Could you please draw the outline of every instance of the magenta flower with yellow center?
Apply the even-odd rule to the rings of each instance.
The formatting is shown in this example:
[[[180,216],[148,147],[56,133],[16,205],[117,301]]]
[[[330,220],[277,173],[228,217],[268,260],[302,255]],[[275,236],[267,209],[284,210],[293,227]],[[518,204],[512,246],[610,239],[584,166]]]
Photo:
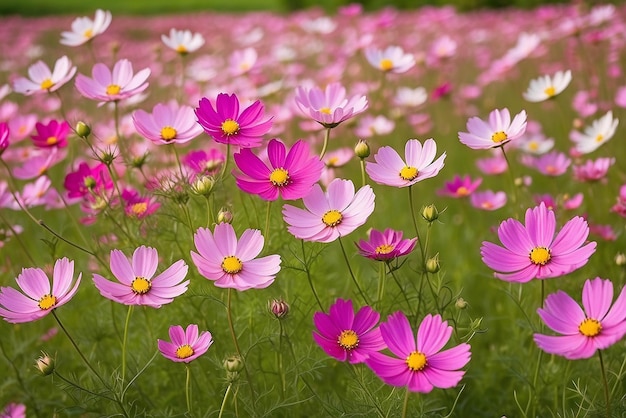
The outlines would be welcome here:
[[[39,148],[47,148],[54,147],[63,148],[67,146],[68,144],[67,138],[70,132],[70,126],[67,121],[59,121],[52,119],[46,124],[37,122],[35,126],[37,134],[31,136],[34,145]]]
[[[86,98],[99,101],[103,104],[107,102],[115,102],[121,100],[126,99],[142,92],[148,87],[147,79],[151,72],[149,68],[143,69],[134,74],[132,63],[126,59],[118,60],[111,71],[104,63],[98,63],[93,66],[91,78],[81,74],[77,75],[75,85],[80,94]]]
[[[451,197],[457,198],[461,198],[466,197],[470,195],[479,187],[482,182],[482,178],[478,178],[473,181],[469,175],[462,176],[455,175],[452,181],[446,182],[443,188],[438,190],[437,193],[438,195]]]
[[[188,363],[205,353],[213,343],[211,332],[205,331],[199,333],[198,325],[194,324],[189,324],[186,329],[179,325],[171,326],[169,329],[170,342],[164,340],[158,339],[158,349],[164,357],[172,361]]]
[[[383,231],[372,229],[370,232],[369,240],[361,240],[356,244],[360,254],[365,257],[380,261],[389,261],[408,254],[413,250],[418,238],[407,239],[403,239],[403,232],[388,228]]]

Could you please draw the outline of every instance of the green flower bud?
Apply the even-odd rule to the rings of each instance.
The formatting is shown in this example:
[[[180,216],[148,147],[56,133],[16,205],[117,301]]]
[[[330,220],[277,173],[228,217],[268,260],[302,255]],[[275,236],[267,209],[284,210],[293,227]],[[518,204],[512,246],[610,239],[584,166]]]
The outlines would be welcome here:
[[[215,178],[208,176],[199,176],[194,182],[191,186],[192,192],[198,195],[203,196],[209,196],[211,193],[215,183]]]
[[[427,221],[432,223],[433,222],[438,219],[439,215],[439,211],[437,209],[435,205],[431,204],[423,208],[422,213],[422,217]]]
[[[78,136],[82,138],[86,138],[90,135],[91,131],[91,130],[90,126],[85,123],[81,121],[77,122],[77,123],[75,127],[75,131]]]
[[[426,271],[429,273],[437,273],[440,269],[439,256],[437,253],[436,255],[426,261]]]
[[[53,373],[55,368],[55,359],[46,353],[42,351],[41,354],[42,354],[36,361],[35,365],[40,372],[43,376],[47,376]]]
[[[243,369],[244,365],[242,359],[237,355],[232,355],[224,360],[223,365],[227,372],[232,373],[237,373],[241,371]]]
[[[356,156],[362,159],[369,157],[370,153],[370,148],[368,144],[365,140],[359,140],[354,149]]]
[[[465,309],[468,305],[468,304],[463,298],[459,297],[456,301],[455,303],[455,307],[460,310],[461,310]]]
[[[218,213],[217,219],[217,223],[224,223],[222,222],[228,223],[232,223],[233,218],[233,214],[227,209],[222,208]]]

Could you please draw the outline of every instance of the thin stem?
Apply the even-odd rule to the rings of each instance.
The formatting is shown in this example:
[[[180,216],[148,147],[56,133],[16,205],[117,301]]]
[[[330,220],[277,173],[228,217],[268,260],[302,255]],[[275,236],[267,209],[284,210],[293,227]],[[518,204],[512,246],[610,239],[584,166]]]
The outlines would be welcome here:
[[[220,175],[220,178],[223,182],[225,174],[227,170],[228,163],[230,158],[230,143],[227,143],[227,147],[226,154],[223,167]]]
[[[53,370],[54,376],[55,376],[62,380],[63,381],[67,384],[75,388],[85,392],[95,397],[100,397],[108,400],[113,402],[117,402],[116,399],[107,396],[90,390],[83,387],[78,384],[71,381],[60,374],[59,374],[57,370]]]
[[[367,184],[366,181],[365,162],[363,158],[361,158],[360,161],[361,179],[362,186],[364,186]]]
[[[13,237],[17,240],[18,244],[22,247],[23,252],[28,258],[33,265],[37,264],[36,263],[34,259],[32,257],[29,250],[28,249],[25,245],[20,236],[17,232],[13,227],[2,214],[2,211],[0,211],[0,218],[7,227],[11,232]]]
[[[425,255],[424,251],[423,244],[420,238],[419,229],[417,223],[413,201],[412,190],[412,186],[409,186],[408,189],[409,199],[410,211],[412,220],[415,230],[418,244],[420,248],[420,252],[422,259],[421,267],[425,270]]]
[[[283,321],[279,319],[279,338],[278,361],[278,365],[279,373],[281,381],[282,397],[284,400],[286,391],[286,379],[284,370],[283,365],[283,355],[282,351],[284,330],[283,327]]]
[[[178,151],[177,146],[176,148],[176,143],[172,143],[171,146],[173,148],[177,164],[181,177],[181,181],[187,178],[187,176],[185,175]]]
[[[386,278],[386,274],[387,264],[384,262],[379,262],[379,279],[377,297],[377,303],[381,303],[383,298]]]
[[[255,393],[246,362],[245,358],[242,355],[234,327],[232,317],[231,301],[232,297],[233,289],[229,287],[227,295],[227,318],[231,335],[232,336],[236,351],[239,357],[243,362],[247,380],[250,387],[252,399],[253,409],[256,402]]]
[[[359,293],[367,305],[371,305],[367,298],[365,294],[361,288],[354,274],[352,269],[343,244],[341,237],[339,237],[338,240],[339,241],[343,256],[349,271],[349,273]]]
[[[320,160],[322,160],[326,152],[327,147],[330,136],[330,132],[332,128],[328,127],[327,126],[325,133],[324,140],[321,152],[320,153]]]
[[[129,305],[129,306],[126,318],[123,336],[122,349],[122,372],[121,377],[122,385],[123,387],[125,379],[127,364],[127,343],[128,331],[130,320],[131,315],[133,310],[133,305]]]
[[[407,418],[408,404],[410,392],[408,388],[407,387],[403,403],[402,414],[402,418]]]
[[[313,283],[309,268],[307,263],[305,249],[304,244],[304,240],[301,240],[302,247],[303,257],[302,263],[304,267],[310,287],[315,298],[321,311],[324,311],[323,305],[322,305],[316,290]]]
[[[186,372],[186,379],[185,392],[186,398],[187,412],[189,416],[192,416],[191,407],[191,373],[190,368],[188,364],[185,364]]]
[[[538,393],[537,386],[538,376],[539,376],[541,361],[542,363],[543,350],[539,350],[539,356],[536,365],[533,378],[532,389],[533,396],[532,411],[532,417],[536,417],[536,408],[538,403],[537,394]]]
[[[505,160],[507,164],[509,175],[513,189],[512,198],[512,203],[515,204],[517,200],[517,187],[515,184],[515,177],[514,177],[511,165],[507,155],[504,149],[504,146],[501,146],[502,153]]]
[[[3,343],[6,339],[6,335],[4,338],[0,339],[0,350],[3,356],[13,369],[15,373],[16,379],[23,392],[29,399],[33,407],[35,416],[38,418],[41,416],[40,413],[37,400],[27,388],[21,375],[20,370],[17,366],[15,361],[9,357],[5,350]]]
[[[221,418],[224,411],[224,410],[228,396],[230,393],[232,387],[232,383],[229,383],[229,384],[225,393],[224,396],[219,413],[218,418]]]
[[[610,395],[606,373],[603,359],[601,350],[598,350],[598,354],[600,363],[602,378],[604,390],[606,407],[606,417],[609,418],[611,417],[610,402]]]
[[[267,202],[266,216],[265,223],[264,236],[266,240],[268,239],[269,235],[270,217],[271,205],[272,201],[271,200]]]

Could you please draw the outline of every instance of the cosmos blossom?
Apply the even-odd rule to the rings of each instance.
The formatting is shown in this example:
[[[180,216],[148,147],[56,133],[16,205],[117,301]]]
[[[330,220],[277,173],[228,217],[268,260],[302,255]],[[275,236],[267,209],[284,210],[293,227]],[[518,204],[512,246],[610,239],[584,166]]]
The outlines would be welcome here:
[[[569,359],[581,359],[588,358],[594,355],[596,351],[605,349],[622,339],[626,333],[626,287],[622,290],[613,304],[614,287],[611,281],[597,277],[586,281],[583,287],[582,296],[582,309],[575,300],[563,291],[559,291],[548,296],[542,308],[537,309],[537,313],[550,329],[561,335],[554,335],[534,334],[534,340],[539,347],[547,353],[559,355]]]
[[[60,43],[69,46],[79,46],[89,41],[106,31],[112,20],[112,16],[111,12],[97,9],[93,20],[88,17],[81,17],[77,18],[72,22],[71,31],[64,31],[61,35],[62,37]]]
[[[35,126],[37,133],[36,135],[31,136],[34,145],[39,148],[44,148],[57,147],[62,148],[67,146],[68,144],[67,138],[71,129],[70,124],[66,121],[58,121],[53,119],[46,124],[37,122]]]
[[[204,37],[199,33],[193,33],[188,30],[178,30],[173,27],[170,31],[169,36],[165,35],[161,35],[161,39],[164,44],[171,49],[182,55],[185,55],[189,53],[194,52],[204,45],[205,41]]]
[[[157,145],[170,144],[174,143],[181,144],[185,143],[189,141],[202,133],[202,128],[196,121],[193,109],[189,106],[172,103],[165,104],[159,103],[153,107],[152,114],[140,109],[133,112],[132,119],[137,132],[152,142]]]
[[[501,191],[496,192],[489,190],[483,191],[477,191],[470,196],[470,202],[473,207],[484,210],[491,211],[496,210],[504,206],[507,201],[507,197],[505,192]]]
[[[596,242],[585,243],[589,233],[588,223],[581,217],[577,216],[568,221],[555,236],[556,224],[555,214],[542,201],[539,206],[526,210],[524,226],[518,220],[510,218],[502,222],[498,229],[498,236],[504,247],[487,241],[482,243],[481,252],[483,261],[487,266],[495,271],[494,276],[504,281],[517,282],[528,282],[534,278],[541,279],[558,277],[569,273],[585,265],[591,255],[595,252]]]
[[[115,249],[110,252],[110,266],[112,274],[120,283],[113,282],[98,274],[93,274],[93,280],[96,287],[103,296],[116,302],[127,305],[142,305],[159,308],[164,304],[170,303],[178,296],[186,292],[190,280],[183,281],[188,271],[188,265],[182,260],[178,260],[161,273],[155,276],[156,271],[159,263],[157,250],[151,247],[141,246],[134,251],[131,261],[126,257],[122,251]]]
[[[377,325],[381,315],[369,306],[364,306],[354,313],[352,301],[339,298],[329,309],[329,313],[315,312],[313,319],[316,328],[313,332],[313,337],[316,343],[330,356],[340,361],[348,361],[353,364],[364,362],[371,353],[382,350],[386,347]]]
[[[408,254],[413,250],[418,238],[407,239],[403,239],[403,232],[388,228],[383,231],[372,229],[369,235],[369,240],[361,240],[356,244],[360,254],[365,257],[376,260],[383,261],[389,261]]]
[[[34,321],[47,315],[53,310],[67,303],[77,291],[81,280],[81,272],[74,283],[74,262],[62,257],[55,262],[51,282],[43,270],[39,268],[24,268],[15,280],[23,293],[9,287],[0,287],[0,314],[8,323],[21,323]]]
[[[189,324],[186,329],[179,325],[169,327],[169,334],[171,342],[159,339],[157,343],[159,350],[164,357],[172,361],[188,363],[205,353],[213,343],[211,332],[205,331],[199,333],[198,325],[194,324]]]
[[[595,160],[588,160],[583,164],[573,166],[573,175],[576,180],[590,182],[602,180],[606,177],[610,168],[615,162],[615,158],[608,158],[599,158]]]
[[[526,118],[526,112],[523,110],[514,117],[512,121],[509,110],[506,108],[500,110],[496,109],[491,112],[487,121],[474,117],[469,118],[466,127],[469,132],[459,132],[458,135],[460,142],[473,149],[488,149],[502,146],[509,142],[522,136],[525,132],[527,123]]]
[[[102,63],[97,63],[93,66],[91,78],[81,74],[77,75],[75,85],[80,94],[88,99],[97,100],[103,103],[126,99],[142,92],[148,87],[147,79],[152,71],[148,68],[144,68],[135,74],[133,70],[132,63],[126,59],[122,59],[116,62],[112,70]]]
[[[324,90],[314,86],[309,88],[301,86],[297,86],[295,94],[295,103],[298,109],[304,114],[309,116],[320,124],[327,128],[332,128],[366,110],[368,106],[368,102],[366,96],[354,96],[347,98],[346,90],[344,86],[337,82],[328,84]]]
[[[552,76],[547,75],[531,80],[528,89],[522,96],[529,102],[541,102],[552,98],[561,93],[569,84],[572,78],[571,71],[567,70],[568,71],[559,71]]]
[[[594,151],[613,137],[620,120],[613,118],[612,111],[608,111],[604,116],[592,122],[590,126],[585,127],[584,132],[572,131],[570,134],[570,138],[575,144],[575,150],[582,154],[587,154]]]
[[[78,169],[67,174],[64,181],[64,186],[67,191],[70,198],[84,197],[92,193],[98,194],[103,190],[111,190],[114,186],[108,170],[106,164],[102,163],[97,164],[92,168],[85,162],[79,164]]]
[[[26,95],[32,95],[38,93],[54,92],[65,84],[75,75],[77,68],[72,63],[66,55],[56,60],[53,71],[42,61],[38,61],[29,67],[28,72],[29,78],[20,77],[15,80],[13,86],[14,91]]]
[[[465,197],[470,195],[479,187],[482,182],[482,178],[478,178],[473,181],[468,174],[462,177],[458,174],[454,176],[453,180],[445,183],[443,188],[438,190],[437,195],[459,198]]]
[[[388,317],[387,321],[382,323],[379,328],[383,339],[388,348],[394,356],[389,356],[380,352],[371,353],[366,362],[367,366],[383,381],[387,384],[398,387],[405,387],[412,392],[430,393],[434,388],[448,388],[455,387],[466,373],[461,368],[467,365],[471,356],[469,344],[463,343],[443,351],[441,351],[452,335],[453,327],[443,320],[440,315],[427,315],[420,324],[416,335],[414,335],[408,319],[402,312],[398,311]]]
[[[415,59],[413,55],[405,52],[400,46],[390,46],[384,49],[380,49],[370,46],[365,49],[365,56],[368,62],[374,67],[384,72],[401,73],[407,72],[409,70],[415,65]]]

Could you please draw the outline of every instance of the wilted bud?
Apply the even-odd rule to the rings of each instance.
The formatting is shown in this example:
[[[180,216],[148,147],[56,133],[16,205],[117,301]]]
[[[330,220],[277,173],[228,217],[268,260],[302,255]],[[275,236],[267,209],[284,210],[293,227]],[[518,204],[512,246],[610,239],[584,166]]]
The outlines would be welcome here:
[[[617,253],[615,257],[615,263],[619,266],[625,266],[626,264],[626,255],[623,253]]]
[[[192,192],[198,195],[203,196],[209,196],[211,193],[215,183],[215,178],[208,176],[199,176],[194,182],[191,186]]]
[[[439,217],[439,213],[435,205],[431,204],[423,208],[422,212],[422,216],[426,221],[430,222],[434,222]]]
[[[429,273],[437,273],[440,269],[439,257],[438,252],[437,254],[426,261],[426,271]]]
[[[54,372],[55,364],[55,359],[51,357],[46,353],[42,351],[41,355],[36,361],[36,366],[43,376],[48,376]]]
[[[236,373],[240,372],[243,368],[243,362],[239,356],[237,355],[232,355],[224,360],[223,365],[227,372],[232,373]]]
[[[290,306],[281,298],[277,299],[274,299],[268,302],[268,309],[277,319],[281,319],[287,316],[288,312],[289,314]]]
[[[233,219],[233,214],[229,210],[222,208],[218,213],[217,219],[217,223],[231,223]]]
[[[356,156],[362,159],[369,157],[370,153],[370,148],[368,144],[365,140],[359,140],[357,144],[354,149]]]
[[[463,298],[459,297],[456,301],[455,303],[455,307],[460,310],[461,310],[465,309],[468,305],[468,304]]]
[[[77,122],[77,123],[75,127],[75,131],[78,136],[82,138],[86,138],[91,134],[91,130],[90,126],[85,123],[81,121]]]

